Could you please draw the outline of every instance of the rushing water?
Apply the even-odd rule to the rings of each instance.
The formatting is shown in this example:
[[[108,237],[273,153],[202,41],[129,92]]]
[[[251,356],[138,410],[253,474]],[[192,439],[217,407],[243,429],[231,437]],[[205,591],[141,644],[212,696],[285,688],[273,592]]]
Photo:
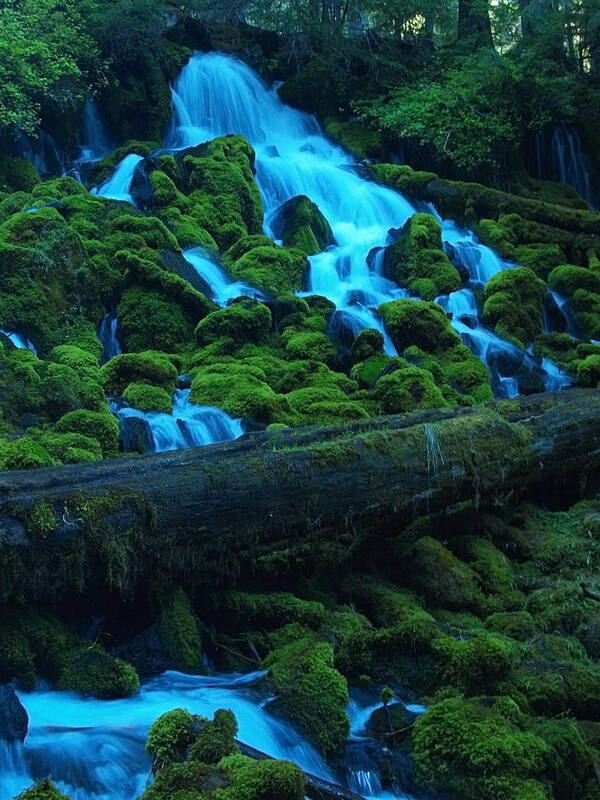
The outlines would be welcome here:
[[[400,228],[418,208],[397,192],[364,179],[357,172],[353,158],[323,135],[314,117],[287,107],[281,102],[274,87],[268,88],[250,68],[234,58],[217,53],[195,54],[182,71],[172,89],[174,116],[167,144],[172,149],[185,148],[219,136],[234,133],[243,134],[256,150],[256,175],[265,210],[265,233],[272,235],[271,222],[284,202],[298,195],[306,195],[317,205],[330,223],[336,244],[311,257],[306,293],[322,295],[331,300],[337,309],[330,327],[335,332],[346,332],[352,338],[365,327],[376,328],[384,334],[385,352],[396,356],[396,350],[377,312],[380,303],[408,296],[406,289],[398,286],[383,274],[382,248],[389,242],[388,231]],[[467,275],[470,287],[482,287],[496,272],[516,266],[502,259],[490,248],[480,243],[472,231],[460,228],[451,220],[442,220],[431,205],[430,210],[441,222],[444,247],[454,262]],[[499,373],[494,361],[487,360],[495,353],[512,354],[510,359],[504,358],[504,369],[515,364],[515,347],[481,326],[474,306],[475,325],[467,336],[459,319],[453,323],[463,340],[490,369],[493,388],[501,397],[518,393],[517,381]],[[519,350],[519,368],[533,370],[541,374],[544,385],[569,385],[569,379],[548,362],[542,362]]]
[[[0,329],[0,333],[4,334],[13,344],[17,349],[28,349],[36,355],[37,355],[36,348],[30,340],[22,334],[16,332]]]
[[[188,250],[183,254],[185,259],[194,269],[207,287],[207,293],[215,303],[224,308],[232,300],[238,297],[247,296],[260,300],[266,298],[260,290],[241,281],[235,281],[229,277],[223,268],[213,259],[208,256],[202,249],[197,248]]]
[[[105,198],[133,203],[133,199],[130,190],[134,175],[139,164],[143,161],[143,157],[136,154],[129,154],[122,159],[117,166],[112,176],[97,187],[91,189],[92,194]]]
[[[98,337],[103,347],[102,360],[102,364],[114,357],[122,353],[122,349],[117,335],[118,325],[118,320],[116,314],[107,311],[103,318],[98,333]]]
[[[24,745],[0,743],[0,800],[9,800],[32,783],[33,779],[49,776],[74,800],[132,800],[142,793],[150,779],[150,760],[144,750],[147,729],[163,712],[182,707],[193,713],[211,717],[218,708],[232,709],[239,724],[238,740],[275,758],[292,760],[307,772],[326,780],[360,788],[362,796],[377,798],[403,798],[407,795],[383,792],[379,776],[374,769],[352,769],[334,771],[290,723],[267,712],[270,700],[260,688],[261,672],[207,676],[188,675],[171,671],[145,682],[138,695],[128,699],[104,701],[46,689],[19,695],[29,715],[29,729]],[[351,725],[351,739],[363,739],[365,726],[371,714],[380,704],[364,704],[352,699],[348,709]],[[422,713],[424,707],[408,705],[409,712]]]
[[[140,444],[146,452],[165,452],[233,440],[240,437],[245,432],[242,420],[233,418],[218,408],[196,405],[189,401],[190,389],[177,389],[174,394],[172,414],[157,411],[145,412],[135,408],[112,403],[111,408],[120,421],[121,438],[126,451],[136,451]]]

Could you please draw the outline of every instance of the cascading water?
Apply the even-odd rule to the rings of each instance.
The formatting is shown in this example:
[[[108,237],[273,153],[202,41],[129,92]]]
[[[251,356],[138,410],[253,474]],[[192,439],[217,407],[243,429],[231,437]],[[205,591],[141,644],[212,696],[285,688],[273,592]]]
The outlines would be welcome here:
[[[37,350],[31,341],[22,334],[6,330],[0,329],[0,333],[7,337],[17,349],[27,349],[37,355]]]
[[[138,695],[128,699],[105,701],[44,689],[19,696],[29,715],[29,730],[24,744],[0,742],[0,783],[2,800],[9,800],[32,783],[35,778],[50,776],[62,791],[75,800],[132,800],[142,793],[150,779],[150,760],[143,748],[148,727],[164,712],[181,706],[192,713],[211,717],[218,708],[232,709],[238,721],[240,741],[275,758],[291,760],[307,772],[326,781],[344,783],[344,776],[333,771],[311,745],[288,722],[267,712],[269,700],[260,689],[261,672],[207,676],[196,676],[173,672],[167,672],[144,683]],[[360,781],[363,796],[374,800],[394,797],[398,800],[408,796],[381,791],[380,779],[374,767],[367,772],[359,769],[347,777],[351,787]],[[354,700],[347,710],[354,721],[352,736],[362,735],[364,724],[378,705],[364,707]]]
[[[593,172],[590,162],[584,152],[580,136],[576,130],[560,125],[555,130],[552,137],[552,157],[554,177],[574,187],[579,194],[586,200],[592,208],[596,207],[597,200],[593,177]]]
[[[85,101],[83,113],[83,122],[81,147],[79,160],[87,162],[91,162],[100,160],[111,152],[112,146],[104,127],[98,106],[94,99],[89,98]]]
[[[241,281],[233,281],[216,261],[207,256],[203,250],[198,248],[185,251],[183,255],[187,262],[191,265],[208,288],[211,299],[221,307],[225,307],[233,299],[242,296],[252,297],[258,300],[266,299],[264,294],[259,290]]]
[[[364,179],[358,175],[352,158],[323,135],[314,117],[284,106],[273,87],[269,89],[249,67],[231,57],[216,53],[194,55],[183,69],[172,90],[174,117],[167,144],[172,149],[190,147],[218,136],[234,133],[244,135],[254,147],[256,154],[256,175],[265,211],[265,233],[272,235],[271,222],[281,205],[293,197],[305,194],[317,205],[330,223],[336,243],[325,251],[311,257],[307,293],[325,296],[337,306],[329,329],[334,333],[352,339],[363,327],[376,328],[384,334],[384,350],[390,355],[398,354],[376,310],[381,303],[408,296],[408,292],[383,275],[380,256],[369,259],[370,253],[388,243],[388,232],[403,225],[417,209],[397,192]],[[441,220],[434,207],[430,208],[442,225],[444,247],[472,286],[483,286],[495,273],[516,266],[502,259],[488,247],[480,243],[471,231],[460,229],[452,220]],[[494,373],[494,367],[487,361],[492,352],[508,345],[477,322],[476,329],[463,339]],[[501,395],[517,393],[516,383],[501,376],[492,383]],[[521,363],[546,375],[545,365],[519,350]],[[547,382],[554,383],[556,376],[553,368]]]
[[[130,190],[135,171],[140,163],[144,160],[143,157],[136,154],[129,154],[119,162],[112,176],[99,186],[91,189],[91,194],[109,199],[134,203]]]
[[[103,347],[102,360],[102,364],[114,357],[122,353],[122,349],[117,336],[118,322],[117,315],[108,311],[102,319],[98,334],[98,337]]]
[[[190,389],[177,389],[173,398],[173,409],[171,414],[160,412],[144,412],[128,406],[120,406],[114,400],[111,404],[111,410],[119,419],[123,444],[126,451],[139,450],[140,444],[145,451],[155,453],[183,449],[234,440],[245,433],[242,420],[232,418],[220,409],[196,405],[189,401]]]

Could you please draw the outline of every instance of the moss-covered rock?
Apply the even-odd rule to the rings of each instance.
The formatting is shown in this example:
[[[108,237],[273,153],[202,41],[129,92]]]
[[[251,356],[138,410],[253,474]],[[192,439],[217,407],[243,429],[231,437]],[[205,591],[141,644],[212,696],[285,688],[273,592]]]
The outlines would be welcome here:
[[[159,386],[170,395],[175,391],[178,375],[177,370],[170,359],[163,353],[155,351],[143,351],[145,352],[120,354],[109,361],[100,369],[100,379],[107,392],[122,395],[127,386],[133,383],[147,383],[153,386]]]
[[[443,309],[435,303],[405,299],[399,299],[380,305],[379,310],[394,343],[399,352],[412,345],[416,345],[424,351],[432,353],[440,353],[448,348],[460,343],[460,338],[452,329]]]
[[[506,338],[515,339],[522,344],[527,344],[541,334],[543,325],[542,310],[546,288],[544,283],[529,269],[520,266],[520,268],[504,270],[496,274],[486,284],[484,293],[485,299],[482,315],[484,323]]]
[[[41,182],[41,177],[36,167],[28,160],[21,158],[15,158],[7,157],[0,160],[0,192],[31,192],[35,186]]]
[[[384,413],[398,413],[412,411],[418,408],[438,408],[446,405],[442,392],[436,385],[430,372],[414,366],[408,366],[382,376],[378,379],[374,389],[374,394],[381,404],[381,408]]]
[[[78,692],[84,695],[92,695],[105,699],[128,697],[136,693],[140,687],[139,678],[134,668],[129,664],[121,659],[115,658],[99,647],[91,646],[74,653],[66,662],[58,681],[59,688]]]
[[[99,442],[104,457],[109,457],[115,455],[118,449],[119,426],[117,420],[108,410],[96,412],[85,409],[81,409],[69,412],[60,418],[56,424],[56,432],[61,433],[75,433],[95,439]]]
[[[259,343],[265,340],[270,333],[272,321],[270,310],[264,305],[247,300],[243,300],[232,304],[226,308],[211,313],[201,321],[196,328],[195,334],[198,345],[203,346],[210,344],[223,337],[227,337],[240,344],[251,342]]]
[[[38,781],[28,789],[17,796],[16,800],[70,800],[67,796],[61,793],[50,779],[46,778]]]
[[[189,599],[181,587],[176,587],[161,599],[158,623],[158,632],[165,651],[169,657],[177,665],[177,669],[187,672],[198,672],[203,670],[203,650],[200,626]]]
[[[334,667],[334,655],[330,644],[316,640],[314,636],[307,635],[303,638],[290,641],[273,650],[267,657],[264,662],[280,696],[279,701],[287,713],[324,753],[333,753],[345,740],[349,731],[349,722],[345,710],[349,699],[346,680]]]
[[[285,246],[297,248],[309,256],[317,253],[336,243],[330,225],[317,206],[307,197],[302,194],[289,200],[281,206],[271,224],[275,238],[281,239]]]
[[[172,410],[172,398],[170,394],[160,387],[142,383],[131,383],[124,390],[122,396],[124,400],[132,406],[142,411],[155,411],[170,414]]]
[[[126,350],[130,352],[145,350],[163,350],[167,352],[174,352],[193,341],[194,327],[198,320],[188,313],[176,302],[165,298],[155,291],[148,291],[142,288],[134,287],[126,291],[121,298],[117,311],[119,322],[119,333]]]
[[[408,288],[425,300],[433,300],[436,296],[453,292],[460,288],[461,280],[459,273],[442,250],[441,227],[433,215],[418,213],[412,216],[403,227],[399,240],[385,249],[384,265],[400,285]]]

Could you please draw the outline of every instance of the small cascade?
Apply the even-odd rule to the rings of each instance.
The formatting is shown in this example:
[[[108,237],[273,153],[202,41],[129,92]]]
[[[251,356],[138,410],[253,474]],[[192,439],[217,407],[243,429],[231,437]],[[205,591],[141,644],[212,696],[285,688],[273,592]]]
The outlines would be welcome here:
[[[75,800],[133,800],[141,794],[151,779],[151,762],[144,748],[147,729],[164,712],[177,708],[185,708],[193,713],[211,717],[218,708],[231,708],[239,722],[239,740],[276,758],[291,760],[307,771],[329,781],[335,781],[335,777],[316,750],[287,722],[268,713],[264,708],[262,696],[255,685],[266,673],[198,676],[167,672],[144,683],[138,695],[127,699],[106,701],[56,691],[42,690],[19,696],[29,715],[29,730],[24,745],[6,745],[0,741],[0,787],[9,787],[8,800],[30,785],[36,777],[50,776],[61,790]]]
[[[490,373],[492,389],[496,397],[514,397],[523,392],[540,391],[556,391],[571,385],[572,381],[559,367],[548,359],[539,360],[530,353],[505,340],[480,324],[475,298],[471,289],[462,289],[449,295],[437,297],[436,301],[451,315],[451,324],[462,340],[486,366]]]
[[[588,203],[594,209],[597,203],[596,190],[592,165],[584,152],[580,135],[575,129],[560,125],[554,131],[551,142],[552,164],[553,177],[561,182],[571,185]]]
[[[112,149],[111,143],[105,129],[96,100],[92,98],[87,98],[84,105],[83,116],[82,141],[81,139],[79,160],[87,162],[92,162],[100,160],[110,153]]]
[[[243,435],[245,431],[243,422],[239,419],[233,419],[220,409],[193,404],[189,401],[190,389],[177,389],[173,398],[173,409],[171,414],[160,412],[144,412],[132,407],[120,405],[115,401],[111,401],[111,409],[119,420],[123,445],[126,451],[142,450],[155,453],[189,448],[233,440]]]
[[[103,347],[101,363],[104,363],[123,352],[117,336],[118,320],[116,314],[112,312],[107,312],[102,319],[99,330],[98,337]]]
[[[472,231],[458,227],[453,220],[438,220],[442,223],[442,238],[444,249],[450,260],[461,274],[465,276],[471,286],[483,287],[491,277],[501,271],[515,267],[516,265],[500,258],[492,249],[480,242]]]
[[[7,337],[17,349],[28,349],[37,356],[37,350],[31,341],[22,334],[6,330],[0,329],[0,333]]]
[[[208,288],[211,299],[220,306],[224,307],[235,298],[243,296],[251,297],[260,300],[266,300],[265,295],[259,290],[241,281],[233,281],[216,261],[208,257],[202,249],[198,248],[185,251],[183,255],[186,260],[194,269]]]
[[[118,164],[112,176],[99,186],[91,189],[91,194],[109,199],[129,202],[133,204],[133,198],[130,191],[135,172],[139,164],[144,160],[143,157],[136,154],[129,154]]]
[[[549,291],[547,297],[548,304],[551,304],[551,308],[547,309],[547,303],[544,307],[544,332],[549,333],[556,329],[552,320],[552,311],[558,312],[564,323],[563,331],[576,339],[579,338],[576,322],[570,306],[569,300],[558,293],[554,291]]]

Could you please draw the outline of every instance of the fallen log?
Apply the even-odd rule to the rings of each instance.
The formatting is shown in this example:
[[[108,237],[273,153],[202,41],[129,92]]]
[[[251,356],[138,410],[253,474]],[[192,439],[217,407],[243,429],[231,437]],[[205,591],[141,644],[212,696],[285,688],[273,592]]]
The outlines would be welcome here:
[[[474,505],[502,503],[510,496],[570,482],[578,484],[593,476],[600,464],[600,391],[576,389],[564,392],[498,401],[475,409],[444,409],[389,417],[330,428],[315,427],[250,434],[234,442],[189,450],[67,466],[0,474],[0,601],[28,594],[42,600],[66,590],[76,592],[92,581],[96,591],[130,592],[150,574],[162,576],[168,585],[175,569],[184,574],[202,564],[219,564],[215,581],[222,580],[229,561],[244,553],[267,552],[279,543],[354,532],[398,530],[415,515],[442,510],[456,502],[471,501]]]

